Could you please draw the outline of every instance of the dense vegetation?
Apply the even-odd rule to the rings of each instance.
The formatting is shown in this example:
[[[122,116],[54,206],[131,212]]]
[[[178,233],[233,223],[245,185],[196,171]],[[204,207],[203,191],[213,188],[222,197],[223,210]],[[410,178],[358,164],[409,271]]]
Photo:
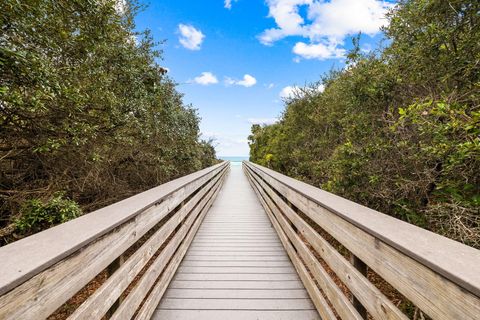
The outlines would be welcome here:
[[[170,180],[213,164],[217,160],[211,143],[199,140],[199,118],[195,110],[183,104],[181,94],[176,91],[175,84],[156,62],[161,56],[148,32],[136,33],[133,19],[139,8],[136,3],[113,0],[96,1],[82,0],[29,0],[25,1],[5,0],[0,3],[1,34],[0,39],[0,231],[3,243],[72,218]]]
[[[330,72],[320,80],[325,86],[323,93],[314,90],[319,84],[300,90],[295,96],[285,101],[286,108],[279,122],[269,126],[253,125],[250,138],[250,160],[360,203],[480,249],[480,15],[479,1],[403,0],[389,14],[389,25],[385,29],[388,47],[370,54],[363,54],[359,48],[358,37],[354,42],[356,48],[349,53],[347,68]]]

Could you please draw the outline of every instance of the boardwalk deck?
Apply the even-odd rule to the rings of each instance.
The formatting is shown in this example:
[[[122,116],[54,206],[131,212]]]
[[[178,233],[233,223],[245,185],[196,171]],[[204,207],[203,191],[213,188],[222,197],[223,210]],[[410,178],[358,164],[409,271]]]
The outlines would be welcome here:
[[[432,319],[447,320],[451,319],[480,320],[480,251],[401,221],[253,163],[244,162],[242,167],[234,165],[228,177],[228,163],[221,163],[169,182],[91,213],[0,248],[0,260],[3,264],[0,274],[0,319],[45,320],[56,311],[70,305],[68,300],[107,268],[110,276],[70,315],[69,319],[102,319],[107,312],[112,314],[111,319],[267,319],[337,319],[364,319],[366,314],[373,319],[407,320],[407,316],[369,280],[370,270],[382,278],[416,307]],[[344,294],[337,284],[339,279],[356,298]],[[321,228],[335,241],[334,245],[319,233]],[[335,278],[324,268],[325,262],[335,273]],[[342,244],[341,253],[336,244]]]
[[[176,274],[152,318],[165,320],[172,319],[243,319],[320,319],[301,281],[282,246],[263,209],[242,170],[241,166],[232,166],[230,174],[217,198],[202,224]]]

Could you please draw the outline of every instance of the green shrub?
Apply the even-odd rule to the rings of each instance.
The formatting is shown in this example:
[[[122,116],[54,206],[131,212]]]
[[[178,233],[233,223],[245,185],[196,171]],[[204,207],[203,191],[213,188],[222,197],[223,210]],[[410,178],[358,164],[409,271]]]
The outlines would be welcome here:
[[[148,31],[140,32],[134,23],[136,14],[143,5],[136,0],[120,1],[122,10],[118,10],[118,0],[93,1],[89,0],[1,0],[0,6],[0,127],[0,242],[10,242],[15,239],[2,239],[9,231],[9,225],[18,216],[26,195],[35,190],[37,199],[48,199],[52,192],[61,190],[73,195],[84,212],[95,210],[176,178],[204,168],[216,162],[215,151],[211,143],[200,141],[199,115],[193,107],[184,103],[175,83],[163,69],[161,43],[156,43]],[[43,219],[42,223],[51,224]]]
[[[321,77],[324,87],[323,93],[305,88],[302,94],[285,101],[285,110],[277,123],[269,126],[253,125],[250,137],[250,160],[372,208],[474,247],[480,249],[480,114],[479,110],[480,100],[480,21],[478,1],[400,0],[388,15],[389,22],[384,30],[389,43],[372,54],[363,54],[359,46],[359,38],[354,39],[354,48],[348,55],[348,67],[330,72]],[[271,153],[274,161],[266,161]]]
[[[15,220],[15,232],[22,234],[29,234],[37,232],[65,222],[80,216],[82,212],[79,206],[75,201],[64,198],[64,193],[56,193],[51,199],[45,202],[39,199],[34,199],[26,201],[22,207],[20,217]]]

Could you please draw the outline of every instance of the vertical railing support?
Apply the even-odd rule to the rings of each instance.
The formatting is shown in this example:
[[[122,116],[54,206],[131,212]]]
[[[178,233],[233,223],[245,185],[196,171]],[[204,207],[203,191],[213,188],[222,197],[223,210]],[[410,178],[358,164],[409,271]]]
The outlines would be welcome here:
[[[108,277],[109,277],[115,273],[115,271],[119,269],[124,262],[125,260],[124,255],[122,254],[116,259],[107,267],[107,271]],[[107,317],[109,318],[113,315],[120,305],[122,299],[121,295],[112,305],[108,311],[107,313]]]
[[[351,254],[350,257],[350,261],[354,268],[358,270],[361,274],[367,277],[367,266],[363,261],[353,254]],[[362,317],[363,319],[367,319],[367,311],[365,308],[357,298],[352,294],[352,303],[354,307]]]

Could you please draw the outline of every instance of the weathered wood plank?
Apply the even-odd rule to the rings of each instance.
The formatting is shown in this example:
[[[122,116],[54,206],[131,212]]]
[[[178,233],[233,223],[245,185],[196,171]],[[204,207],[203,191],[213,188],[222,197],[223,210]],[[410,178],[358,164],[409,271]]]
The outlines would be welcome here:
[[[261,186],[260,192],[272,211],[282,229],[291,242],[297,253],[302,259],[316,280],[320,287],[334,307],[337,313],[344,319],[352,319],[361,320],[362,317],[356,310],[345,295],[341,291],[335,283],[313,255],[305,244],[298,236],[283,216],[282,213],[274,203],[271,198],[268,197],[265,191],[265,184],[258,177],[251,175],[258,185]]]
[[[211,245],[213,248],[226,249],[232,248],[237,246],[241,248],[247,249],[251,249],[256,248],[254,243],[260,243],[261,240],[253,241],[227,241],[229,240],[220,241],[212,240],[214,241],[198,242],[194,245],[192,245],[192,249],[203,249],[207,248]],[[279,243],[278,238],[276,241],[272,239],[271,242],[263,243],[263,245],[259,245],[260,248],[272,248],[276,249],[279,247]]]
[[[111,207],[107,210],[101,210],[92,215],[87,215],[71,221],[33,236],[24,239],[20,244],[14,243],[10,246],[0,248],[0,256],[4,258],[5,264],[0,275],[4,282],[3,288],[8,288],[13,283],[18,283],[20,279],[25,280],[36,272],[47,267],[53,261],[63,258],[66,252],[71,252],[65,244],[69,244],[77,248],[81,244],[89,244],[83,249],[78,251],[43,271],[35,275],[30,279],[0,297],[0,319],[42,319],[48,316],[105,268],[190,194],[225,168],[225,163],[193,176],[168,185],[167,193],[157,188],[152,189],[159,197],[155,197],[150,191],[139,197],[121,202],[123,210],[116,206]],[[28,256],[34,245],[33,241],[43,240],[39,249],[35,242],[35,254],[24,261],[18,267],[11,264],[16,258]],[[131,215],[123,209],[133,210],[140,207],[140,201],[148,201],[142,205],[149,208],[140,212],[135,212]],[[98,230],[98,223],[107,229],[113,225],[117,227],[106,234]],[[42,245],[52,244],[52,248],[42,253]],[[93,235],[103,234],[92,243],[88,242]],[[26,261],[32,262],[32,267],[21,269]],[[25,251],[12,252],[12,248]],[[85,231],[85,235],[79,236],[81,230]],[[134,217],[129,220],[125,221],[125,217]],[[119,220],[125,223],[117,226]],[[193,183],[187,183],[194,177]],[[107,219],[107,213],[113,213]],[[92,225],[87,228],[87,221]],[[113,208],[120,211],[112,212]],[[14,275],[13,269],[18,272]]]
[[[334,237],[348,249],[431,317],[437,319],[476,319],[480,313],[480,298],[473,294],[480,286],[480,255],[479,251],[384,215],[372,210],[294,180],[257,165],[248,164],[249,168],[259,175],[311,219]]]
[[[203,233],[198,235],[198,239],[207,240],[257,240],[261,241],[266,240],[276,240],[279,238],[273,233],[265,235],[251,234],[207,234]]]
[[[297,274],[232,274],[227,274],[211,273],[203,274],[199,273],[193,274],[177,273],[174,279],[182,281],[188,280],[193,281],[281,281],[298,281],[300,280]],[[289,260],[283,262],[290,264]],[[182,263],[188,262],[184,260]]]
[[[201,211],[208,201],[213,197],[221,182],[220,180],[213,189],[204,197],[200,203],[191,213],[174,236],[151,265],[150,265],[145,273],[128,295],[111,318],[112,319],[130,319],[133,315],[135,311],[147,294],[154,282],[172,257],[175,251],[188,233]]]
[[[265,210],[273,226],[277,232],[279,237],[296,269],[318,312],[323,319],[336,320],[336,317],[325,299],[321,293],[305,267],[296,253],[288,238],[283,231],[263,196],[260,187],[256,182],[248,171],[245,172],[250,182]]]
[[[245,256],[231,255],[209,256],[188,256],[188,253],[183,261],[289,261],[288,257],[287,255],[277,256]]]
[[[167,287],[173,277],[175,272],[184,256],[204,218],[210,207],[217,195],[223,182],[225,176],[223,176],[221,181],[208,201],[202,209],[197,220],[195,222],[182,243],[173,257],[165,271],[161,276],[159,280],[155,285],[141,307],[134,320],[145,320],[150,319],[155,310]]]
[[[209,241],[203,240],[198,240],[196,241],[194,246],[197,247],[203,247],[212,245],[213,246],[226,246],[224,247],[239,246],[246,247],[255,245],[256,244],[259,246],[263,247],[270,246],[278,246],[278,239],[266,240],[262,240],[260,243],[259,241],[244,239],[246,240],[233,240],[229,241],[225,240],[224,241],[214,240]]]
[[[290,309],[285,309],[286,304],[277,301],[288,302],[289,307],[297,309],[306,308],[302,303],[308,302],[311,310],[312,305],[303,285],[291,264],[286,253],[282,248],[278,237],[271,225],[240,167],[233,169],[222,190],[206,217],[167,291],[156,312],[154,318],[161,312],[166,300],[176,319],[183,319],[184,313],[194,311],[196,315],[208,310],[200,310],[207,308],[217,308],[207,315],[215,320],[220,315],[225,315],[221,309],[236,306],[236,309],[230,310],[227,319],[236,319],[236,314],[251,310],[259,319],[265,316],[260,308],[275,308],[282,307],[287,314],[294,316],[299,320],[310,319],[318,319],[317,311],[309,314],[300,313],[292,314]],[[249,218],[255,223],[248,222]],[[261,220],[254,217],[263,217]]]
[[[310,299],[284,299],[280,300],[276,299],[230,299],[226,298],[222,299],[189,299],[188,306],[185,305],[185,301],[182,299],[178,299],[164,298],[159,306],[159,309],[169,310],[170,309],[179,310],[186,309],[207,310],[211,309],[220,310],[253,310],[251,309],[260,310],[310,310],[314,309]]]
[[[240,290],[218,289],[212,289],[208,290],[200,289],[180,289],[170,288],[165,294],[164,296],[170,298],[179,298],[188,299],[192,298],[207,299],[225,299],[223,298],[233,299],[289,299],[308,298],[308,295],[304,289],[272,290],[259,289],[251,290]]]
[[[139,273],[172,232],[184,219],[192,210],[206,193],[217,183],[221,176],[218,176],[213,179],[200,191],[193,197],[171,218],[153,235],[112,275],[107,279],[105,283],[92,294],[68,319],[98,319],[102,317],[111,305],[123,292]]]
[[[229,267],[291,267],[291,263],[287,260],[281,261],[187,261],[183,260],[182,266],[187,267],[214,267],[218,268]]]
[[[362,274],[357,270],[307,223],[297,215],[297,213],[293,210],[266,184],[262,181],[257,179],[260,183],[262,187],[269,195],[275,203],[283,212],[307,240],[322,257],[337,275],[361,301],[375,319],[407,319],[407,317],[387,298]]]
[[[261,252],[263,251],[257,252],[259,251],[251,252],[238,252],[232,253],[231,251],[215,252],[211,252],[205,251],[200,253],[198,252],[190,253],[192,252],[187,252],[187,256],[191,257],[198,256],[223,256],[226,254],[246,257],[249,256],[286,256],[286,253],[281,251],[271,252]]]
[[[283,267],[248,267],[244,266],[240,267],[196,267],[181,266],[178,270],[178,272],[185,273],[259,273],[276,274],[295,273],[295,269],[291,266]]]
[[[243,246],[219,247],[213,246],[209,248],[207,247],[202,247],[194,246],[188,251],[192,253],[203,252],[207,251],[208,252],[230,252],[234,253],[241,252],[278,252],[278,251],[282,252],[284,248],[278,246],[272,247],[271,246],[265,247],[255,247],[249,246],[247,247]]]
[[[480,297],[480,273],[478,268],[472,268],[472,266],[480,266],[480,251],[468,246],[394,218],[346,199],[275,172],[269,169],[252,163],[247,163],[254,170],[262,170],[267,175],[302,196],[309,201],[296,201],[302,211],[308,207],[310,201],[327,210],[339,216],[415,260],[434,270],[446,278]]]
[[[261,281],[257,280],[251,281],[226,281],[228,280],[220,281],[183,281],[175,280],[170,284],[170,288],[179,289],[229,289],[233,290],[244,289],[300,289],[304,288],[304,287],[301,281],[282,281],[284,280],[276,281]]]
[[[229,164],[222,163],[180,178],[93,212],[68,222],[15,242],[0,249],[0,261],[2,261],[2,271],[0,275],[0,296],[71,254],[88,243],[94,241],[123,223],[131,219],[140,213],[171,198],[177,199],[182,192],[186,197],[212,177],[222,168]]]
[[[301,319],[310,320],[314,320],[318,319],[318,313],[314,310],[287,310],[275,311],[271,310],[267,311],[251,310],[237,310],[233,312],[230,310],[181,310],[181,314],[178,310],[158,310],[153,317],[152,320],[176,320],[180,319],[185,320],[226,320],[224,319],[233,320],[256,320],[260,319],[265,320],[297,320]]]

